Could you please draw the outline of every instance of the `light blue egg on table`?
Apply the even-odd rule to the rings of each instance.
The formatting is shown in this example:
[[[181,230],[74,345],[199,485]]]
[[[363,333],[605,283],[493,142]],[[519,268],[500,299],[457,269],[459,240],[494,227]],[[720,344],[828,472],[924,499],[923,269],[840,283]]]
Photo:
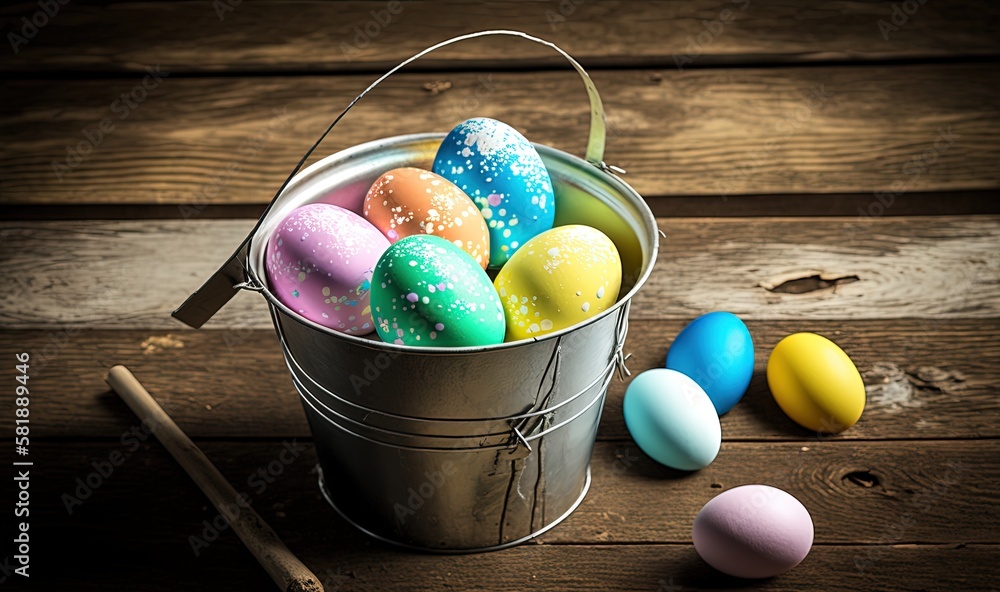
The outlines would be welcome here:
[[[732,409],[743,396],[751,381],[754,365],[754,351],[752,339],[748,329],[741,319],[731,312],[710,312],[695,319],[679,333],[670,347],[666,360],[666,367],[686,374],[701,386],[708,395],[720,416]]]
[[[655,368],[644,372],[633,378],[627,388],[623,405],[624,417],[627,429],[638,446],[649,456],[661,464],[677,469],[691,471],[706,467],[717,457],[721,444],[721,428],[719,418],[711,401],[702,388],[689,377],[677,371],[663,368]]]
[[[447,179],[459,187],[476,203],[487,223],[490,235],[490,268],[500,268],[527,240],[553,227],[555,203],[551,179],[537,151],[525,137],[505,123],[490,118],[474,118],[459,124],[446,137],[438,150],[433,166],[433,172]]]

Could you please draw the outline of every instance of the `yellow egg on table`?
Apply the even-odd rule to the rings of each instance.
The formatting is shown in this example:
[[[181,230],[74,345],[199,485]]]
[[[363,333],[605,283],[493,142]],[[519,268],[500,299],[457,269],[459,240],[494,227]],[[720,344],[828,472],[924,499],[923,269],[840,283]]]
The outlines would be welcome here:
[[[567,225],[551,229],[535,236],[518,249],[500,271],[494,282],[504,307],[507,329],[505,338],[507,342],[542,336],[571,326],[596,315],[614,305],[621,287],[622,271],[620,256],[614,243],[598,229],[582,225]]]
[[[767,380],[771,393],[781,409],[793,420],[804,427],[817,432],[832,433],[840,432],[854,425],[860,417],[866,402],[866,394],[863,380],[855,365],[845,352],[829,339],[813,333],[795,333],[784,338],[774,347],[767,364]]]

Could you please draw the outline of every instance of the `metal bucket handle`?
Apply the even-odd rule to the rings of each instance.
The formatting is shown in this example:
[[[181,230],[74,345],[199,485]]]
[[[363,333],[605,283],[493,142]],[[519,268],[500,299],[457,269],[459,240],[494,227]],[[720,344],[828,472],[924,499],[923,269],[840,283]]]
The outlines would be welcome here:
[[[241,289],[260,291],[264,288],[248,276],[246,262],[251,242],[271,209],[287,186],[334,127],[358,101],[388,77],[417,59],[440,48],[462,41],[485,36],[502,35],[518,37],[552,48],[566,59],[578,73],[584,82],[589,98],[591,110],[591,121],[585,157],[588,162],[605,171],[624,172],[603,162],[606,137],[606,124],[602,101],[592,79],[578,62],[555,44],[519,31],[507,30],[487,30],[459,36],[441,42],[421,51],[397,65],[376,80],[356,97],[334,120],[303,156],[279,189],[254,227],[230,258],[206,282],[172,313],[173,317],[194,328],[199,328],[219,310]]]

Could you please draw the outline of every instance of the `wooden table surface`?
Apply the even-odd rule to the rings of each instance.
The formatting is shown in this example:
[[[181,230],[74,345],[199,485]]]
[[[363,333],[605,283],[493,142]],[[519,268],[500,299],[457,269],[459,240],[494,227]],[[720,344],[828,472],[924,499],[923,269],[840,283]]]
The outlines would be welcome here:
[[[30,459],[30,580],[15,574],[14,525],[2,533],[0,580],[17,589],[106,590],[272,590],[272,584],[232,532],[205,529],[217,514],[159,444],[131,433],[137,421],[103,382],[110,365],[125,363],[302,559],[334,590],[993,590],[1000,589],[1000,420],[1000,6],[987,0],[867,1],[774,0],[441,2],[55,2],[0,7],[8,47],[0,60],[0,204],[0,317],[3,372],[4,503],[14,507],[13,461]],[[261,298],[242,293],[200,331],[184,328],[168,314],[234,250],[297,159],[348,101],[385,69],[436,41],[465,32],[499,27],[522,30],[555,41],[589,68],[605,100],[609,127],[608,158],[648,200],[665,235],[653,275],[633,303],[628,343],[632,373],[659,366],[676,332],[699,313],[723,309],[745,318],[756,344],[756,374],[741,404],[722,418],[723,448],[712,466],[689,475],[667,470],[642,454],[624,429],[621,407],[625,383],[612,382],[592,461],[593,487],[580,508],[561,525],[530,543],[498,553],[442,557],[401,551],[367,539],[339,518],[319,496],[312,440]],[[435,54],[389,81],[355,109],[317,153],[319,157],[370,139],[423,131],[445,131],[467,116],[492,116],[509,122],[534,141],[581,154],[589,112],[581,85],[553,52],[513,39],[487,39]],[[747,582],[723,576],[700,561],[691,543],[691,521],[704,503],[725,489],[753,481],[781,487],[802,501],[815,519],[815,546],[800,567],[773,579]],[[866,382],[868,405],[858,424],[840,435],[818,437],[793,424],[776,406],[763,379],[766,358],[781,336],[809,330],[831,337],[853,357]],[[30,352],[30,452],[26,458],[13,453],[15,353]],[[273,464],[287,444],[299,451],[292,462]]]

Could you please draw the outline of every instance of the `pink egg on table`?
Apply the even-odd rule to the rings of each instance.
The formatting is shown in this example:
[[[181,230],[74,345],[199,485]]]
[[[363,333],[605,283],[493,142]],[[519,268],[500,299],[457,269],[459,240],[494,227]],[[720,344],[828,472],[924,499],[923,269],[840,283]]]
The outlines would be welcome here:
[[[346,209],[334,205],[317,203],[305,205],[294,210],[276,227],[267,245],[266,270],[269,288],[279,301],[308,320],[347,334],[362,335],[374,331],[369,295],[372,272],[380,257],[389,246],[388,240],[373,226],[360,216]]]
[[[695,549],[705,562],[723,573],[742,578],[767,578],[787,571],[799,564],[810,551],[813,541],[814,529],[810,514],[795,497],[779,489],[764,485],[744,485],[727,490],[706,503],[695,519],[692,532]]]

